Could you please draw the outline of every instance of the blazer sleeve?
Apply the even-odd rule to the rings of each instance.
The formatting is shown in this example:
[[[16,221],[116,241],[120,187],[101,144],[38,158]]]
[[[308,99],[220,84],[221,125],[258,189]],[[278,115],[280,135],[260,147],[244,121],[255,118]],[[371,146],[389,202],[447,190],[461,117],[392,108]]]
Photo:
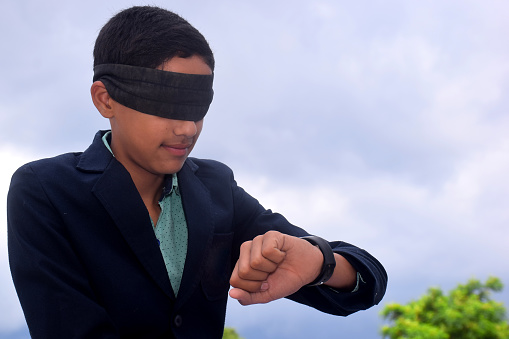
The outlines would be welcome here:
[[[354,291],[336,290],[323,285],[314,287],[304,287],[294,294],[287,297],[292,300],[315,308],[326,313],[345,316],[352,313],[369,308],[379,303],[385,293],[388,279],[386,271],[379,261],[366,251],[353,245],[340,241],[329,242],[333,251],[345,257],[358,273],[358,288]],[[309,235],[306,231],[290,223],[281,215],[266,209],[254,198],[237,185],[231,172],[230,180],[235,212],[234,222],[236,226],[234,252],[232,260],[238,258],[240,244],[270,230],[274,230],[287,234],[299,237]]]
[[[116,331],[104,309],[98,305],[79,259],[75,254],[68,239],[63,221],[47,195],[44,188],[29,163],[22,167],[13,175],[8,195],[8,243],[9,261],[13,280],[32,338],[39,338],[118,338]]]

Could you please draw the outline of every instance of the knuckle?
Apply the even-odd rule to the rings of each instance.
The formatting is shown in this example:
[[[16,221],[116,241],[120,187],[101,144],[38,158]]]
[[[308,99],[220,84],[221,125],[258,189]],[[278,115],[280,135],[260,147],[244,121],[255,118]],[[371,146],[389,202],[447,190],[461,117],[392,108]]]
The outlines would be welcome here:
[[[263,247],[261,251],[262,256],[266,258],[269,258],[274,254],[275,250],[273,247]]]
[[[276,236],[280,234],[280,232],[274,230],[270,230],[266,232],[266,235],[271,236]]]
[[[250,262],[250,266],[255,269],[262,267],[266,259],[264,258],[263,253],[256,253],[258,254],[253,255]],[[261,251],[263,252],[263,250]]]
[[[245,241],[245,242],[241,244],[241,250],[246,250],[250,248],[252,244],[252,241]]]
[[[263,239],[264,235],[258,235],[254,238],[253,238],[252,242],[256,242],[263,241]]]
[[[238,272],[238,274],[239,278],[243,279],[247,278],[251,270],[249,266],[242,264],[243,265],[239,265]]]

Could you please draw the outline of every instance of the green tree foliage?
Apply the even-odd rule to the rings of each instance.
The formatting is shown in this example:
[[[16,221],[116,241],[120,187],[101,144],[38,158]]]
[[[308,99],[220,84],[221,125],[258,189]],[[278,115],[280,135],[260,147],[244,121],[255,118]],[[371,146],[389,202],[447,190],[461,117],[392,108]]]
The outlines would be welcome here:
[[[222,339],[242,339],[233,328],[225,328],[224,331]]]
[[[497,292],[502,290],[503,286],[502,282],[496,277],[489,277],[484,285],[478,280],[472,279],[465,285],[459,285],[446,296],[440,288],[430,288],[426,294],[416,301],[412,301],[405,305],[390,303],[382,310],[381,315],[393,324],[382,326],[382,337],[391,339],[402,338],[425,339],[509,339],[509,325],[506,318],[506,310],[502,303],[491,300],[490,296],[492,291]]]

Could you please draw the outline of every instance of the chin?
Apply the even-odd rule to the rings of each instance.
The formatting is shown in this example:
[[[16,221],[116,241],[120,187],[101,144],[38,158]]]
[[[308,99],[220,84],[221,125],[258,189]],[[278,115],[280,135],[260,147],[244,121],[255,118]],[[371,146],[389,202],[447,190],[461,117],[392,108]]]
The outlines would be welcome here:
[[[165,168],[164,169],[162,173],[167,174],[171,174],[179,172],[182,168],[184,164],[184,160],[182,163],[178,164],[174,164]]]

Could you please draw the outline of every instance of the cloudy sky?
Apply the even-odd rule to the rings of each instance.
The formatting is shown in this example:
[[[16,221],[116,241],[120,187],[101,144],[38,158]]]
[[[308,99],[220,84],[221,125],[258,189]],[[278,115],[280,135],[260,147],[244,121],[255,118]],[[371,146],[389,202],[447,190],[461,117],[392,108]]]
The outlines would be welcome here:
[[[423,294],[429,286],[439,286],[447,290],[474,277],[484,280],[493,274],[509,284],[509,179],[509,45],[507,41],[509,4],[505,1],[347,1],[329,0],[187,1],[53,1],[20,0],[3,2],[0,14],[1,49],[0,60],[0,203],[4,205],[10,177],[17,167],[30,160],[87,148],[96,130],[108,128],[108,122],[97,113],[88,95],[92,77],[92,49],[97,32],[113,14],[134,4],[156,4],[181,14],[206,36],[216,56],[215,99],[205,121],[204,131],[193,155],[223,161],[235,170],[237,182],[269,208],[284,214],[290,221],[326,238],[348,241],[368,250],[382,262],[390,275],[387,295],[379,306],[346,318],[335,318],[287,301],[247,307],[229,302],[227,325],[236,327],[246,339],[269,337],[306,338],[334,333],[343,338],[379,338],[380,310],[388,301],[406,302]],[[27,338],[26,326],[10,277],[7,260],[5,207],[0,213],[0,338]],[[493,296],[509,306],[509,285],[505,292]]]

